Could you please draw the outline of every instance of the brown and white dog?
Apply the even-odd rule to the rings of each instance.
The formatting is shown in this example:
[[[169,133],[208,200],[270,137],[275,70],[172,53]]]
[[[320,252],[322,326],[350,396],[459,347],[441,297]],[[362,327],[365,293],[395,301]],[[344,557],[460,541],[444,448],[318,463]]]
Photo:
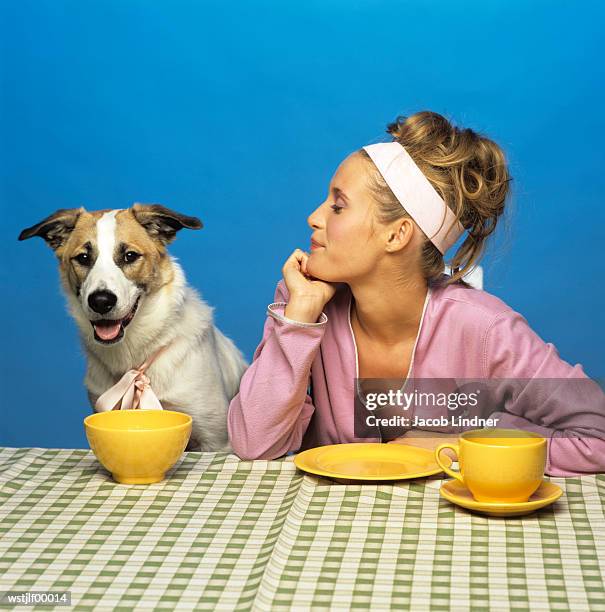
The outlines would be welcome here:
[[[94,410],[97,398],[118,381],[128,370],[137,368],[162,347],[166,347],[146,371],[151,387],[164,408],[184,412],[192,417],[192,435],[186,450],[230,451],[226,416],[229,402],[237,392],[246,363],[237,347],[213,325],[212,310],[187,283],[182,268],[166,249],[181,228],[199,229],[203,226],[199,219],[183,215],[157,204],[146,205],[137,203],[128,209],[87,212],[84,208],[59,210],[35,225],[22,231],[19,240],[40,236],[50,245],[59,260],[60,276],[71,314],[75,318],[88,359],[85,383]]]

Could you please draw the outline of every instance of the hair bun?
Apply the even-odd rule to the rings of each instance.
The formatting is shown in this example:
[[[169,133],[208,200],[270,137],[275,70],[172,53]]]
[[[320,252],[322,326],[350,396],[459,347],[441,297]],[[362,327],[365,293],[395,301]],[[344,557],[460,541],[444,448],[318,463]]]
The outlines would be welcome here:
[[[493,140],[469,128],[463,128],[453,125],[446,117],[431,111],[421,111],[409,116],[398,116],[385,130],[407,150],[418,166],[455,214],[457,219],[468,231],[468,236],[452,259],[451,268],[461,268],[452,278],[451,282],[455,282],[464,276],[477,262],[484,247],[484,241],[495,229],[498,218],[503,213],[511,179],[503,151]],[[435,253],[428,278],[440,276],[444,259]],[[425,249],[432,249],[430,242]]]

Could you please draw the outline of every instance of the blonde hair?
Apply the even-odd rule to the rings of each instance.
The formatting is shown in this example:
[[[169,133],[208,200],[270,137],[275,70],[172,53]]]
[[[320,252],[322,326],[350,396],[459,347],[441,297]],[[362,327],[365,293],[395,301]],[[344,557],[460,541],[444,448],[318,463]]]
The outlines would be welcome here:
[[[465,239],[451,260],[452,275],[442,282],[443,287],[455,283],[470,287],[462,278],[478,263],[483,253],[487,237],[494,232],[498,218],[503,213],[511,179],[503,151],[494,141],[470,129],[462,129],[453,125],[442,115],[429,111],[422,111],[407,117],[401,116],[387,126],[387,132],[403,146],[467,231]],[[393,194],[365,151],[361,148],[358,152],[371,164],[369,187],[378,204],[377,211],[378,220],[385,223],[411,217]],[[444,256],[426,236],[421,253],[421,265],[424,278],[430,283],[437,283],[444,271]]]

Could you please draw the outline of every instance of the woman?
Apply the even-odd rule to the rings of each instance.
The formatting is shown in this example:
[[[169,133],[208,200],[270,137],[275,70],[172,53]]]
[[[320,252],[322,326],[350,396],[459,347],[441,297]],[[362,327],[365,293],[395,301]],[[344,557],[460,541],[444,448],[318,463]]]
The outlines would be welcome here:
[[[327,199],[307,218],[312,232],[310,254],[297,249],[287,260],[264,326],[263,338],[229,408],[228,427],[233,450],[243,459],[273,459],[290,452],[327,444],[384,440],[379,427],[360,436],[353,413],[355,379],[408,379],[468,378],[517,380],[530,379],[556,379],[563,383],[552,393],[534,393],[533,401],[527,402],[528,393],[518,393],[511,402],[509,390],[501,389],[499,399],[506,407],[496,426],[531,430],[547,435],[549,450],[546,471],[553,476],[605,470],[605,396],[579,365],[572,366],[559,358],[556,347],[539,339],[521,315],[490,293],[471,288],[461,278],[477,264],[487,239],[504,209],[510,179],[504,155],[498,144],[470,130],[457,128],[439,114],[426,111],[398,119],[387,128],[394,142],[368,146],[356,151],[341,163],[331,182]],[[429,432],[424,440],[411,428],[395,441],[434,448],[448,433]],[[444,253],[464,232],[467,236],[452,259],[453,276],[444,275]],[[565,381],[581,378],[590,393],[572,391],[578,387]]]

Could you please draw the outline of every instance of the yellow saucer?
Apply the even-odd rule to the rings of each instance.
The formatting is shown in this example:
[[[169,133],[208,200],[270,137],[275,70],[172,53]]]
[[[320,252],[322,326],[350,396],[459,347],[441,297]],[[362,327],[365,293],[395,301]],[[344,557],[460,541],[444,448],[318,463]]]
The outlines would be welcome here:
[[[544,480],[527,502],[479,502],[475,500],[469,490],[457,480],[449,480],[442,485],[440,489],[441,496],[453,503],[468,509],[492,516],[519,516],[531,513],[556,501],[563,493],[562,489],[552,482]]]
[[[443,471],[436,462],[433,451],[426,449],[403,444],[373,443],[348,443],[323,446],[306,450],[294,456],[294,462],[297,467],[307,472],[328,477],[359,480],[395,480],[415,478],[432,475]],[[444,454],[441,459],[449,467],[453,461]]]

